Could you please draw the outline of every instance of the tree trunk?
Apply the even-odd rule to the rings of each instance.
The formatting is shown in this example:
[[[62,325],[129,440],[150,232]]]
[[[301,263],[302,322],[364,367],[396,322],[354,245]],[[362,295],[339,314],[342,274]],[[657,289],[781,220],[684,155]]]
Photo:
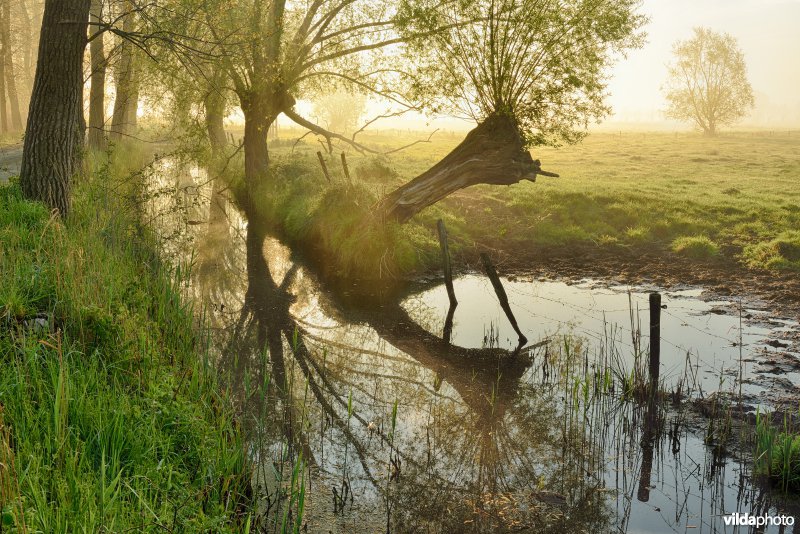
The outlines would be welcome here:
[[[7,114],[8,110],[6,103],[5,74],[5,63],[1,60],[5,53],[5,48],[2,42],[0,42],[0,133],[5,133],[9,130]]]
[[[87,39],[86,35],[90,4],[90,0],[46,0],[40,39],[36,72],[27,123],[20,174],[20,181],[24,194],[30,199],[43,201],[47,206],[58,211],[63,218],[68,214],[70,202],[70,181],[80,157],[83,137],[78,128],[83,116],[82,94],[83,86],[83,55]]]
[[[213,76],[212,81],[213,87],[210,88],[204,99],[205,117],[205,122],[207,133],[211,147],[212,155],[212,160],[216,162],[223,153],[227,141],[224,126],[225,102],[224,96],[220,91],[217,82],[220,76]]]
[[[507,114],[496,114],[489,117],[470,132],[462,142],[443,159],[430,169],[386,196],[379,202],[376,208],[385,218],[405,222],[420,211],[460,189],[479,184],[510,185],[525,180],[535,181],[536,174],[558,176],[553,173],[542,171],[538,160],[533,160],[530,153],[526,150],[515,119]]]
[[[90,42],[91,80],[89,103],[89,120],[88,143],[89,148],[97,150],[105,150],[106,140],[104,131],[105,125],[105,92],[106,60],[104,52],[103,35],[101,32]],[[101,20],[102,0],[91,0],[91,20],[94,24]],[[99,31],[99,27],[93,27],[90,31],[95,32]]]
[[[138,93],[134,86],[134,75],[133,44],[123,38],[120,48],[120,56],[115,71],[115,97],[111,128],[111,138],[117,141],[130,134],[134,126],[130,120],[135,116],[136,103],[134,99],[138,99]],[[128,10],[123,17],[123,31],[129,33],[135,31],[135,26],[133,6],[130,2],[125,2],[122,8]],[[132,115],[131,110],[132,105],[134,110]]]
[[[15,72],[13,66],[13,54],[11,46],[10,11],[10,0],[2,0],[2,27],[0,27],[0,35],[2,39],[3,59],[6,85],[6,89],[9,99],[11,118],[11,127],[13,131],[21,131],[23,127],[20,111],[17,87],[16,84]]]
[[[244,144],[245,162],[245,180],[249,193],[265,180],[269,166],[269,155],[267,143],[267,134],[270,126],[276,118],[268,113],[267,97],[257,94],[251,94],[242,99],[242,108],[245,119]]]
[[[139,81],[140,76],[138,68],[139,66],[135,57],[135,50],[132,50],[133,53],[131,63],[130,88],[128,97],[126,101],[125,120],[129,128],[129,133],[136,132],[138,125],[138,118],[139,88],[140,90]]]

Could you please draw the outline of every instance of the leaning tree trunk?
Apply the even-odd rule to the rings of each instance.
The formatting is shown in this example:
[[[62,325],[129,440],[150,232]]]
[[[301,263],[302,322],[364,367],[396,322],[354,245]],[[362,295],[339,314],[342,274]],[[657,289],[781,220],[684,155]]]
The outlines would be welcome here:
[[[68,214],[70,203],[70,181],[81,155],[83,135],[78,126],[83,118],[82,94],[83,84],[83,54],[87,39],[87,28],[90,0],[46,0],[40,39],[37,65],[27,124],[20,175],[20,183],[25,196],[31,199],[43,201],[47,206],[58,211],[63,218]]]
[[[88,143],[90,148],[98,150],[105,150],[105,94],[106,60],[104,52],[103,33],[97,33],[90,44],[91,80],[89,103],[89,120]],[[91,0],[91,21],[98,25],[101,18],[102,0]],[[92,28],[95,33],[100,31],[99,25]]]
[[[538,160],[534,160],[525,148],[516,120],[508,114],[493,114],[470,132],[462,142],[442,160],[421,175],[384,197],[375,208],[386,218],[404,222],[426,207],[435,203],[456,191],[477,184],[510,185],[525,180],[535,181],[536,175],[557,176],[553,173],[542,171]]]

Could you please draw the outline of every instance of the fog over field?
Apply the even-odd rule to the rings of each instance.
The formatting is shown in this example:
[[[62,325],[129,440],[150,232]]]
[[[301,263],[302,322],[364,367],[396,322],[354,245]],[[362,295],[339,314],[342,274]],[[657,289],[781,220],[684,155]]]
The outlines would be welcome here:
[[[685,125],[665,119],[662,111],[665,107],[665,100],[660,89],[666,78],[666,65],[672,58],[672,46],[675,41],[691,38],[692,27],[701,26],[731,34],[738,42],[746,61],[749,80],[753,88],[756,100],[755,108],[740,126],[762,128],[800,126],[800,62],[795,59],[800,46],[800,34],[797,30],[797,23],[800,19],[800,2],[793,0],[678,0],[674,1],[644,0],[642,11],[651,18],[647,28],[647,43],[642,49],[633,51],[613,69],[608,87],[610,95],[608,100],[615,112],[602,126],[617,128],[627,123],[632,127],[667,128],[686,129]]]
[[[643,0],[641,11],[648,16],[646,44],[640,49],[631,51],[613,67],[609,74],[607,103],[612,106],[613,114],[600,124],[589,126],[593,130],[687,130],[687,125],[664,117],[666,102],[661,89],[667,77],[667,65],[672,58],[672,48],[676,41],[690,38],[694,27],[703,26],[719,32],[729,33],[737,40],[747,62],[748,78],[753,88],[756,101],[754,109],[737,129],[800,128],[800,61],[792,60],[800,47],[800,34],[797,30],[797,23],[800,19],[800,0]],[[468,131],[474,125],[470,122],[448,117],[429,118],[419,115],[402,117],[376,124],[376,128],[394,128],[400,123],[411,129],[430,129],[437,128]],[[382,107],[373,102],[370,108],[377,113]],[[279,121],[288,125],[291,121],[285,118]]]

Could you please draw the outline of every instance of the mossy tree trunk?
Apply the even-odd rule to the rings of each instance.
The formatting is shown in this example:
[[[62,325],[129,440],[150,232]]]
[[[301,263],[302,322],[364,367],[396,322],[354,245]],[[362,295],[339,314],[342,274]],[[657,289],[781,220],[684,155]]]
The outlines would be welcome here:
[[[44,202],[47,206],[58,211],[63,218],[68,214],[70,203],[70,182],[81,160],[83,144],[83,55],[87,40],[87,25],[89,16],[90,0],[46,0],[40,39],[36,72],[28,116],[20,175],[21,186],[26,197]]]

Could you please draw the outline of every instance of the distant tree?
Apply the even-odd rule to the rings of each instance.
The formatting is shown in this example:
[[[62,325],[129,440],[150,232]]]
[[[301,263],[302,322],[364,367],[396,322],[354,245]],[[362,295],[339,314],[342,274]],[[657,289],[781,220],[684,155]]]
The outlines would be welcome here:
[[[100,150],[105,149],[105,96],[106,60],[104,48],[104,37],[99,25],[102,20],[103,0],[91,0],[90,15],[94,34],[90,44],[91,80],[89,103],[88,146],[93,149]]]
[[[58,211],[62,217],[66,216],[70,206],[70,180],[78,168],[82,154],[85,123],[83,117],[83,57],[87,39],[90,0],[46,0],[39,44],[37,65],[27,123],[20,174],[20,181],[24,194],[30,199],[43,201],[47,206]]]
[[[119,57],[116,62],[114,72],[115,94],[110,136],[113,140],[117,141],[130,134],[136,129],[137,123],[138,101],[139,97],[137,57],[135,51],[136,43],[129,37],[137,32],[137,21],[140,11],[132,0],[127,0],[118,6],[123,12],[119,16],[122,20],[122,36],[119,40]]]
[[[336,91],[324,94],[314,100],[314,113],[325,125],[328,130],[351,135],[358,127],[358,123],[366,111],[366,94],[341,90]]]
[[[13,131],[20,131],[22,128],[22,123],[17,88],[16,76],[13,59],[12,44],[11,19],[11,11],[10,0],[0,0],[0,48],[2,51],[2,67],[0,68],[4,77],[4,91],[8,97],[10,106],[11,122],[10,124]],[[3,110],[3,114],[5,111],[5,101],[2,102]]]
[[[669,66],[669,75],[666,87],[666,96],[668,103],[667,115],[672,118],[693,123],[707,135],[716,135],[719,127],[733,124],[743,118],[754,104],[753,92],[746,75],[746,64],[736,40],[728,34],[721,34],[706,28],[695,28],[693,38],[675,43],[674,48],[675,62]]]

